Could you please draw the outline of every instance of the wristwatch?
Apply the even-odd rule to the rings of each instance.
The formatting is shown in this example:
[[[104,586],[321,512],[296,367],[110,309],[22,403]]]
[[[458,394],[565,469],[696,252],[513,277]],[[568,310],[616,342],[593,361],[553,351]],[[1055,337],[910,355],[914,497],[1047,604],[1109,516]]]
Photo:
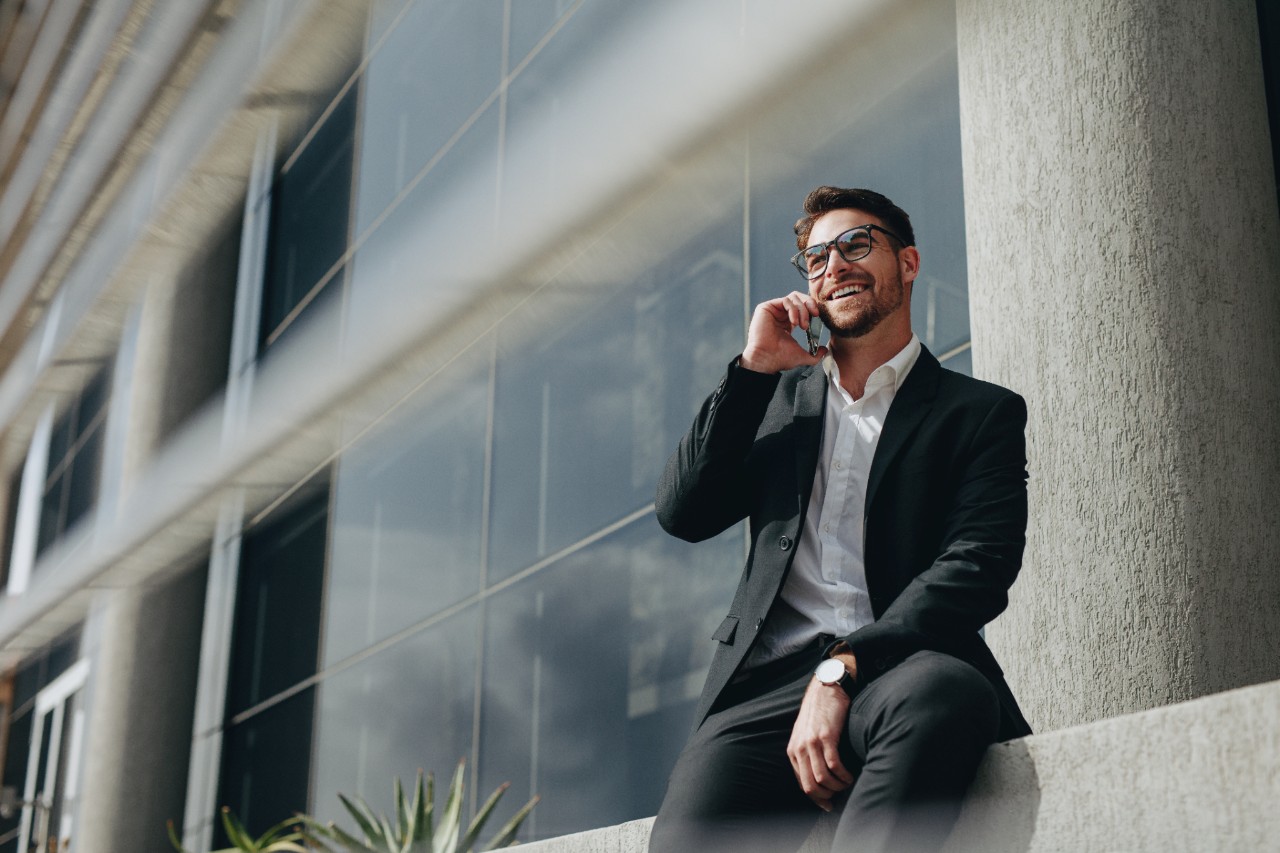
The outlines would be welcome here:
[[[820,683],[830,686],[839,686],[851,699],[856,691],[854,679],[850,675],[843,663],[837,659],[831,658],[821,662],[814,671],[814,675]]]

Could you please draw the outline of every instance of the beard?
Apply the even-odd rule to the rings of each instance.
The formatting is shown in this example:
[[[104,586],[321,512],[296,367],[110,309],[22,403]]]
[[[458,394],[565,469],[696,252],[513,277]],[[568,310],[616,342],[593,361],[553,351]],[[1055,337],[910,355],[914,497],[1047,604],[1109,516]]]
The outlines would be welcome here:
[[[901,306],[904,300],[904,289],[900,274],[895,270],[892,279],[887,279],[881,284],[873,280],[871,284],[871,300],[857,309],[851,316],[847,312],[838,317],[833,315],[829,303],[822,301],[818,306],[820,318],[833,337],[852,339],[862,337],[874,329],[890,314]],[[859,297],[849,297],[845,299],[856,299]]]

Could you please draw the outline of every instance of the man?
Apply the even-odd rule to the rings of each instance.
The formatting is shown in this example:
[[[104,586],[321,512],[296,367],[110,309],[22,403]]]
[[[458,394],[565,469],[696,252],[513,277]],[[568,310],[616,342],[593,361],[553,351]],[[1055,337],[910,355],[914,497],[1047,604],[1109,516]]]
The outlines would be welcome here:
[[[678,760],[649,842],[651,851],[796,850],[821,811],[839,811],[835,850],[934,850],[944,841],[987,745],[1030,732],[979,630],[1003,610],[1021,561],[1026,527],[1025,403],[1011,391],[945,370],[911,332],[910,293],[921,264],[908,215],[885,197],[869,190],[820,187],[806,197],[793,260],[809,287],[763,303],[754,311],[745,348],[705,404],[664,471],[657,493],[657,517],[668,532],[691,541],[706,539],[749,517],[752,545],[734,600],[714,639],[719,642],[696,714],[696,729]],[[812,355],[792,337],[818,316],[832,339]]]

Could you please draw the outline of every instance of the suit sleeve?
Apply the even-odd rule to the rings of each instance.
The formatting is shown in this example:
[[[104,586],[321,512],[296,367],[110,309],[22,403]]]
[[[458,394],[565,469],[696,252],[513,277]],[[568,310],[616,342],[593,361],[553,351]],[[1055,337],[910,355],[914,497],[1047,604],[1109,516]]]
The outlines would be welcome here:
[[[1025,437],[1026,407],[1021,397],[1011,394],[997,400],[978,429],[969,448],[960,483],[946,521],[941,552],[927,569],[914,578],[877,621],[843,638],[857,659],[859,683],[866,683],[919,649],[949,652],[972,643],[977,632],[1006,608],[1009,589],[1019,571],[1024,548],[1027,516]]]
[[[746,516],[750,509],[746,460],[781,375],[762,374],[737,366],[735,359],[717,388],[702,405],[692,425],[667,463],[659,481],[656,498],[657,519],[668,533],[691,542],[701,541],[719,534]]]

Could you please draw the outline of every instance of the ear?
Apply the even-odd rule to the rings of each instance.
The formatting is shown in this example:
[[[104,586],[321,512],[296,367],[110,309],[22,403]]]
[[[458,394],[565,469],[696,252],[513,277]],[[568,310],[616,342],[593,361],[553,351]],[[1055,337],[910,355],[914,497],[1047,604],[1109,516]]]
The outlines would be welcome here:
[[[903,248],[898,255],[898,260],[901,278],[905,286],[913,283],[919,272],[920,258],[916,247],[910,246]]]

